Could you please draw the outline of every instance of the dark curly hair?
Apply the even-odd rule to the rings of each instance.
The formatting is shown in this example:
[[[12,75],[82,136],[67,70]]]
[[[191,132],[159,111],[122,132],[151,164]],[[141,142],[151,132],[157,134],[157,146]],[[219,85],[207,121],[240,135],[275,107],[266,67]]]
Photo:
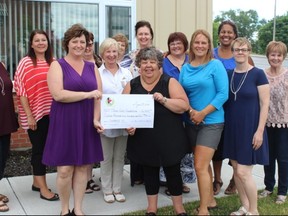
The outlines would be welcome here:
[[[156,60],[158,64],[158,66],[159,70],[162,66],[163,58],[163,54],[158,50],[154,47],[148,47],[140,50],[136,57],[135,61],[135,65],[140,68],[140,64],[142,60]]]

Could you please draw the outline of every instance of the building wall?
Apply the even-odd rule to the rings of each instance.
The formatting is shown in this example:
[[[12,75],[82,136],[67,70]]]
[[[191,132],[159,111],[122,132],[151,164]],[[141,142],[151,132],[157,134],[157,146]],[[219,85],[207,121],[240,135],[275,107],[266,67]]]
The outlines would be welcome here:
[[[180,31],[184,33],[187,37],[189,42],[193,32],[197,29],[202,28],[208,31],[212,36],[212,0],[136,0],[136,15],[137,19],[135,23],[140,20],[146,20],[150,22],[154,31],[154,45],[163,51],[167,51],[167,41],[169,34],[176,31]],[[20,127],[18,131],[12,135],[11,149],[19,148],[23,148],[32,147],[28,137],[27,132]],[[135,36],[134,29],[133,31]],[[16,100],[15,103],[16,106]]]
[[[26,130],[21,129],[20,120],[19,123],[20,126],[17,132],[11,134],[11,149],[31,148],[31,144]],[[17,112],[18,109],[17,104],[16,93],[13,94],[13,95],[15,111]]]
[[[180,31],[184,33],[187,37],[189,42],[193,32],[197,29],[201,28],[206,30],[212,35],[213,28],[212,23],[213,18],[212,15],[212,0],[136,0],[137,4],[136,6],[137,10],[137,21],[142,20],[146,20],[150,22],[154,31],[154,45],[164,51],[167,50],[167,41],[169,34],[176,31]]]

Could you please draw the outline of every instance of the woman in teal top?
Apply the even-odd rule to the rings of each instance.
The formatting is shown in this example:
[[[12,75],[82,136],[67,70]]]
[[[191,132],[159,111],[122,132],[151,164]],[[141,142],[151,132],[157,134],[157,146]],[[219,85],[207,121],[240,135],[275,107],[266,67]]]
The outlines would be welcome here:
[[[224,115],[223,104],[227,99],[228,88],[227,79],[227,73],[221,62],[215,59],[213,59],[206,63],[198,66],[194,66],[190,64],[185,64],[182,68],[179,79],[179,81],[183,86],[190,101],[190,106],[194,109],[200,111],[210,104],[216,109],[208,115],[207,114],[203,120],[203,124],[207,124],[224,123]],[[186,118],[186,123],[195,125],[190,119],[191,118]]]
[[[210,164],[211,161],[220,139],[224,124],[224,114],[223,105],[228,98],[228,80],[227,73],[223,65],[219,60],[213,59],[213,49],[211,37],[207,31],[203,30],[196,30],[191,37],[189,53],[189,58],[190,62],[182,67],[179,78],[179,82],[183,87],[189,99],[190,106],[185,121],[185,127],[194,155],[194,162],[197,178],[198,188],[200,196],[200,206],[197,210],[197,215],[207,215],[209,214],[208,210],[217,207],[216,201],[214,198],[212,182],[212,170]]]

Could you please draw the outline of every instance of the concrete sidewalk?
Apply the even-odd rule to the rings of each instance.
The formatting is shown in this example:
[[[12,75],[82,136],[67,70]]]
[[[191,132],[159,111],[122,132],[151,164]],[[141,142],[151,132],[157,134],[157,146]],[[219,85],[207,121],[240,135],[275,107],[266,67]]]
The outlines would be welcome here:
[[[40,199],[40,193],[31,191],[32,176],[24,176],[20,177],[3,178],[0,182],[0,193],[7,195],[10,200],[8,204],[10,209],[8,212],[0,213],[2,215],[59,215],[61,210],[60,207],[60,201],[55,201],[51,202]],[[122,187],[122,191],[126,198],[126,202],[122,203],[117,202],[110,204],[106,203],[103,199],[103,195],[101,190],[90,194],[86,194],[83,203],[83,209],[86,215],[116,215],[139,210],[145,210],[147,206],[147,203],[144,185],[136,185],[133,187],[130,186],[130,166],[125,164],[124,171],[124,177]],[[222,169],[222,174],[223,186],[220,193],[217,197],[225,196],[224,191],[229,183],[232,173],[232,169],[228,164],[229,161],[225,160]],[[253,173],[258,189],[264,189],[264,175],[263,166],[256,165],[253,170]],[[191,192],[187,194],[183,194],[183,202],[187,202],[199,200],[197,185],[197,182],[189,185],[191,189]],[[160,187],[158,206],[161,207],[173,204],[170,198],[164,194],[165,187]],[[56,191],[56,173],[47,174],[47,182],[52,191]],[[99,180],[100,172],[99,168],[93,170],[95,177],[96,183],[100,184]],[[70,200],[71,209],[73,207],[72,199]]]

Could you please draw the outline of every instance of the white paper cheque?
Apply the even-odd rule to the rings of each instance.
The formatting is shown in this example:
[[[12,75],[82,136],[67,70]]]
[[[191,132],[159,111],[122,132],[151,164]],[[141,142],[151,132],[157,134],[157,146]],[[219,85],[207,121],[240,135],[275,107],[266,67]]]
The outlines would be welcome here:
[[[113,129],[128,128],[132,127],[137,128],[153,128],[154,120],[154,102],[153,95],[131,94],[103,94],[101,102],[101,123],[104,129]]]

